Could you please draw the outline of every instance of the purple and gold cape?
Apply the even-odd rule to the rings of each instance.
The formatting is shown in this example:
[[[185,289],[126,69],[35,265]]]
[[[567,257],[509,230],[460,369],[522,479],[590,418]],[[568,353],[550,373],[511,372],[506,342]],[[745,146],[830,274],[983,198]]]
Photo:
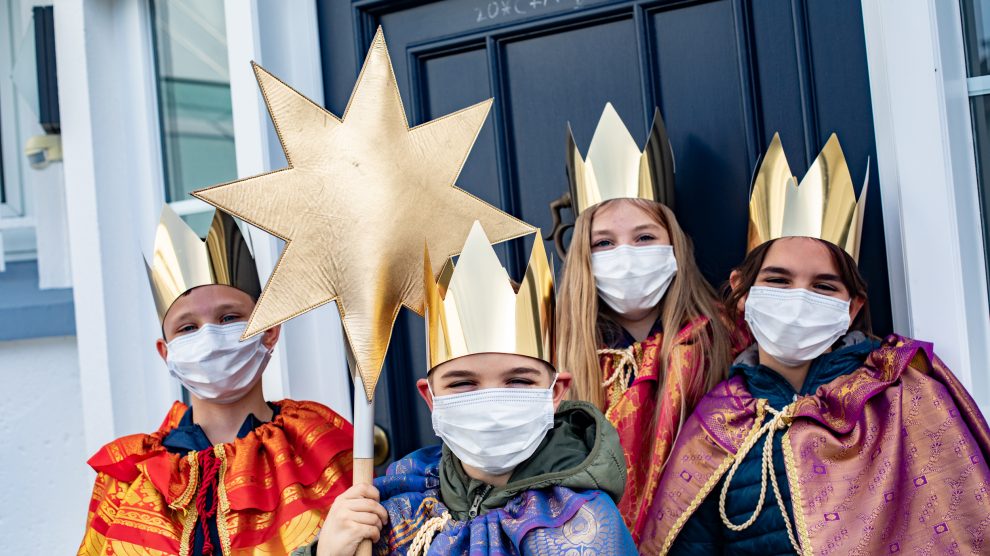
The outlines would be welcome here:
[[[990,550],[987,535],[990,530],[990,437],[986,420],[960,382],[933,353],[931,344],[892,335],[867,357],[863,367],[820,388],[814,395],[800,398],[791,404],[792,416],[782,444],[798,539],[805,555],[888,554],[987,554]],[[703,399],[681,430],[659,484],[639,548],[643,554],[665,554],[688,519],[719,483],[747,436],[759,429],[766,417],[765,401],[752,397],[740,375],[721,383]]]

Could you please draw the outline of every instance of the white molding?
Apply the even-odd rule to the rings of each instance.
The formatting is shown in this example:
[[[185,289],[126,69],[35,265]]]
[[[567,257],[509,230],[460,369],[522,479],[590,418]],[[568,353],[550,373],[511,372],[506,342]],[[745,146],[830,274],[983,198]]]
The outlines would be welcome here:
[[[0,5],[0,125],[0,155],[3,159],[3,176],[7,191],[8,200],[0,208],[0,218],[19,217],[25,216],[28,212],[24,202],[22,173],[26,163],[21,149],[26,138],[21,130],[22,122],[21,114],[24,104],[15,91],[12,75],[16,51],[25,30],[23,23],[25,19],[21,12],[23,2],[10,0]]]
[[[19,217],[15,218],[0,218],[0,231],[27,228],[34,228],[36,225],[35,219],[31,217]]]
[[[896,331],[911,331],[911,314],[908,309],[909,287],[905,272],[901,222],[901,197],[899,188],[895,184],[899,183],[899,168],[897,161],[896,137],[894,131],[894,116],[891,106],[885,102],[891,95],[886,65],[887,54],[880,11],[881,0],[863,0],[864,26],[873,109],[880,184],[882,196],[882,209],[885,235],[893,325]]]
[[[990,75],[983,75],[985,76],[972,77],[967,79],[968,96],[977,96],[986,94],[990,94]]]
[[[256,0],[225,0],[224,4],[232,112],[237,172],[239,178],[247,177],[269,171],[267,165],[269,146],[265,130],[268,120],[258,92],[250,62],[260,58],[261,51]],[[254,255],[261,279],[266,282],[277,261],[277,248],[272,238],[260,230],[250,228],[249,233]],[[276,400],[287,397],[285,382],[286,357],[284,349],[276,349],[263,377],[263,387],[267,398]]]
[[[30,0],[10,0],[0,5],[0,152],[3,162],[4,184],[8,201],[0,206],[0,230],[6,229],[0,247],[0,258],[8,262],[38,259],[36,232],[37,228],[36,211],[38,196],[35,192],[40,189],[48,189],[52,186],[50,177],[54,172],[43,173],[31,168],[27,162],[23,149],[29,137],[44,133],[37,121],[35,111],[17,90],[12,77],[18,51],[31,29],[32,17]],[[45,263],[51,262],[51,257],[45,257]],[[0,260],[0,271],[4,271],[4,266]]]
[[[214,207],[197,198],[191,198],[169,203],[170,208],[180,216],[186,216],[208,212],[214,210]]]
[[[56,36],[69,235],[86,447],[92,452],[117,435],[156,429],[178,390],[152,346],[159,333],[141,254],[151,246],[163,196],[157,111],[149,16],[147,2],[120,2],[113,0],[55,0]]]
[[[323,104],[323,88],[315,0],[297,0],[288,7],[286,3],[267,0],[225,0],[229,70],[238,176],[243,178],[284,167],[286,163],[249,62],[255,61],[316,102]],[[283,337],[265,376],[264,389],[269,398],[288,397],[320,401],[349,419],[351,411],[350,390],[343,340],[343,334],[335,304],[330,303],[294,319],[283,326]],[[267,281],[281,251],[281,241],[253,227],[250,231],[260,275]]]
[[[987,238],[983,237],[983,216],[981,212],[980,187],[977,170],[969,89],[968,85],[961,10],[958,2],[936,2],[929,5],[930,12],[935,19],[935,53],[940,64],[941,94],[945,118],[942,128],[943,154],[948,161],[947,176],[949,191],[955,202],[956,240],[959,246],[959,261],[963,291],[962,307],[966,318],[968,353],[969,388],[981,407],[990,408],[990,322],[990,293],[988,289],[987,258]]]
[[[25,185],[32,200],[31,220],[35,221],[33,254],[37,260],[39,277],[38,288],[66,288],[72,285],[70,261],[64,169],[61,162],[56,162],[43,169],[29,169],[25,174]]]
[[[62,288],[71,286],[71,275],[69,261],[63,169],[61,163],[55,162],[42,169],[33,168],[27,162],[24,148],[30,138],[45,134],[38,121],[38,107],[30,104],[12,80],[13,63],[19,63],[22,72],[29,72],[27,79],[34,79],[34,69],[25,53],[17,50],[33,42],[33,17],[32,8],[37,2],[33,0],[12,0],[0,6],[0,111],[0,141],[2,148],[4,183],[7,194],[7,203],[0,205],[0,230],[5,230],[0,257],[8,261],[21,260],[37,260],[40,288]]]
[[[988,303],[985,258],[982,234],[964,66],[959,10],[956,2],[862,0],[891,285],[895,329],[903,334],[934,342],[936,350],[983,407],[990,404],[990,390],[986,373],[990,343],[990,307]]]

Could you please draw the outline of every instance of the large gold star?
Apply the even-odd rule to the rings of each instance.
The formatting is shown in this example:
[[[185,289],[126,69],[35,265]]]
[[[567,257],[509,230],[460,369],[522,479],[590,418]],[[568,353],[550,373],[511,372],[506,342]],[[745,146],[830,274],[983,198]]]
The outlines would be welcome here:
[[[487,115],[491,100],[409,129],[382,31],[379,27],[342,119],[334,116],[257,65],[253,67],[288,163],[285,169],[197,191],[193,195],[288,242],[252,314],[244,337],[249,337],[328,302],[336,300],[354,360],[370,401],[374,392],[399,308],[403,305],[421,314],[424,307],[423,250],[426,243],[437,276],[445,262],[461,248],[474,220],[479,220],[494,243],[531,233],[535,229],[456,187],[454,183]]]

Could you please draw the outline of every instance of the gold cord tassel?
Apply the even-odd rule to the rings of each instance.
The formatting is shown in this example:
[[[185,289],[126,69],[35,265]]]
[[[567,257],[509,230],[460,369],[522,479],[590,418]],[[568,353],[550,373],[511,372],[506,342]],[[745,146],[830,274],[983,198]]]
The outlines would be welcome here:
[[[768,474],[774,494],[782,515],[791,544],[798,554],[804,554],[794,532],[787,508],[782,497],[773,467],[773,462],[772,458],[774,433],[778,430],[783,430],[791,425],[791,405],[786,406],[779,412],[768,405],[764,405],[766,410],[774,417],[748,437],[735,456],[733,464],[729,471],[719,497],[719,511],[722,522],[729,529],[735,531],[742,531],[753,525],[761,512],[765,501]],[[744,523],[737,525],[731,522],[726,513],[726,499],[728,490],[735,473],[747,454],[760,438],[766,435],[762,452],[761,473],[761,490],[754,512]]]
[[[409,556],[425,556],[429,550],[433,537],[442,530],[451,519],[450,513],[445,511],[441,516],[434,517],[428,520],[419,530],[413,539],[407,554]]]
[[[609,391],[609,405],[615,405],[620,397],[628,390],[631,379],[637,375],[639,371],[633,346],[623,349],[616,349],[604,348],[597,351],[598,356],[607,355],[613,356],[613,371],[610,377],[600,384]]]

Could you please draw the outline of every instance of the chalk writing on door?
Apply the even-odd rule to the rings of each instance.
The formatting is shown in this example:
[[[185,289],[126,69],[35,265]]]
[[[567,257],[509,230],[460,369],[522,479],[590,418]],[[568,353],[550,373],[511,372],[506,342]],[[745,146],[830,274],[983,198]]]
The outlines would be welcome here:
[[[474,8],[476,22],[480,23],[487,22],[497,22],[504,20],[514,19],[519,16],[537,15],[541,12],[546,12],[569,8],[574,9],[582,7],[587,0],[480,0]]]

